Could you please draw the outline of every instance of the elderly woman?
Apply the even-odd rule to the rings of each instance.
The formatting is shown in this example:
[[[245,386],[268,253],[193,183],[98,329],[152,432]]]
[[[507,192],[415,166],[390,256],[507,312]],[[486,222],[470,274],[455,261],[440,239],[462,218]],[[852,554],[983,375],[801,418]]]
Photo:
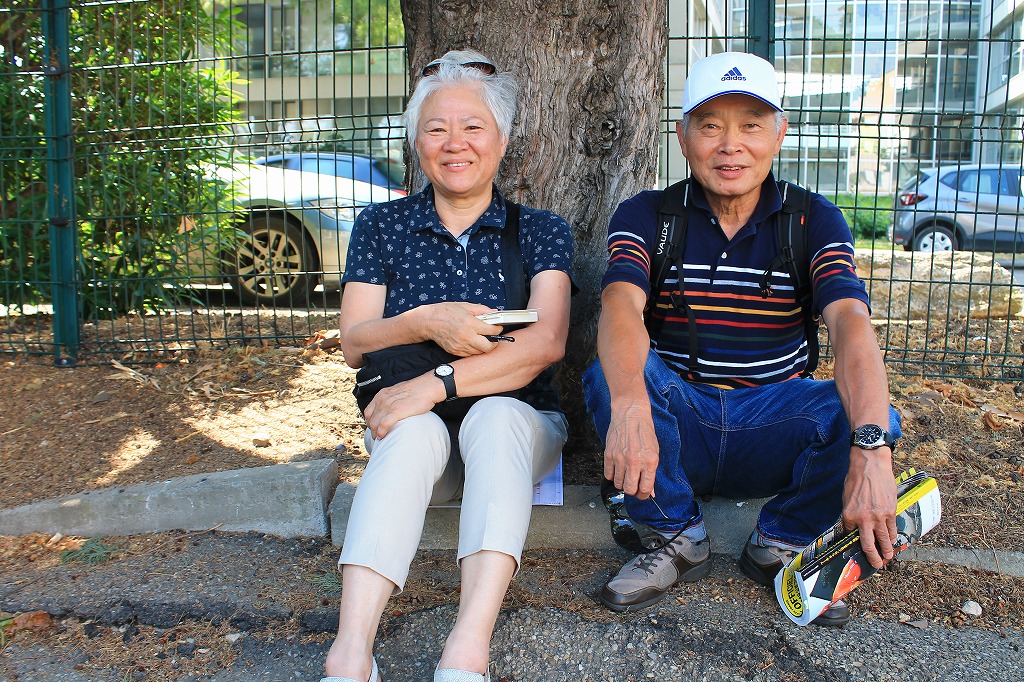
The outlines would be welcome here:
[[[376,629],[388,598],[401,592],[418,545],[427,506],[462,496],[458,561],[463,579],[458,617],[442,651],[433,680],[455,682],[488,680],[490,638],[505,593],[518,568],[531,513],[533,484],[555,469],[568,431],[546,368],[562,358],[567,334],[573,253],[571,232],[564,220],[550,212],[513,205],[493,185],[515,118],[517,89],[514,79],[478,52],[449,52],[424,68],[404,115],[408,140],[429,183],[418,194],[365,209],[354,225],[345,273],[340,328],[346,363],[357,368],[373,362],[373,352],[428,341],[451,353],[452,360],[380,390],[362,412],[367,425],[365,441],[370,458],[354,499],[340,561],[343,578],[339,631],[327,657],[325,682],[373,682],[380,679],[372,652]],[[506,279],[521,277],[530,308],[539,310],[537,322],[509,331],[477,317],[506,307]],[[453,398],[479,397],[460,421],[442,420],[440,407]],[[522,267],[507,263],[501,235],[517,234]],[[519,220],[505,222],[509,207]]]

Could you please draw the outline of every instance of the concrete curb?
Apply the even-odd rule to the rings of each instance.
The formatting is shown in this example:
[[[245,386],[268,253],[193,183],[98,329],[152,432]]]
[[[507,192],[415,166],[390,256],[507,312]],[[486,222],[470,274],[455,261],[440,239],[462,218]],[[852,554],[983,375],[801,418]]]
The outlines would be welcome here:
[[[566,485],[563,490],[563,506],[534,506],[526,548],[587,548],[604,549],[617,547],[610,534],[609,518],[601,499],[599,486]],[[716,498],[702,504],[713,551],[738,557],[746,540],[753,528],[764,500],[734,501]],[[427,512],[420,547],[424,549],[456,549],[458,545],[458,525],[460,509],[456,507],[431,507]],[[356,487],[346,483],[340,483],[329,509],[332,543],[336,546],[343,546],[349,510]]]
[[[926,546],[912,546],[899,555],[903,559],[956,565],[984,570],[1015,577],[1024,577],[1024,552],[996,550],[984,550],[957,548],[934,547]]]
[[[87,536],[120,535],[181,529],[198,530],[216,527],[226,531],[255,531],[290,537],[327,534],[326,506],[338,479],[337,462],[331,458],[311,461],[188,476],[152,484],[140,484],[86,492],[0,511],[0,534],[19,534],[33,532],[56,533]]]
[[[563,507],[535,506],[525,548],[584,548],[605,549],[617,547],[610,535],[608,515],[601,500],[599,487],[566,485],[563,494]],[[701,503],[713,553],[725,555],[738,559],[744,545],[754,527],[764,499],[742,501],[715,498]],[[910,547],[900,555],[902,559],[948,564],[980,569],[1017,577],[1024,577],[1024,552],[946,548],[923,545]],[[431,508],[427,512],[420,548],[454,550],[458,545],[458,523],[460,510],[456,507]],[[349,508],[356,489],[353,485],[341,483],[330,506],[332,544],[340,547],[344,542]]]
[[[0,511],[0,534],[57,533],[86,536],[123,535],[181,529],[202,530],[215,527],[225,531],[254,531],[287,538],[329,535],[334,546],[343,545],[348,518],[356,487],[347,483],[338,484],[337,464],[332,458],[191,476],[150,484],[142,484],[92,491]],[[607,513],[602,503],[598,486],[566,485],[563,492],[563,506],[535,506],[525,548],[614,549]],[[701,503],[713,553],[738,557],[765,500],[736,501],[716,498]],[[952,564],[1024,578],[1024,552],[935,547],[925,544],[910,547],[900,556],[905,560]],[[456,550],[458,543],[459,507],[429,508],[420,545],[424,549]]]

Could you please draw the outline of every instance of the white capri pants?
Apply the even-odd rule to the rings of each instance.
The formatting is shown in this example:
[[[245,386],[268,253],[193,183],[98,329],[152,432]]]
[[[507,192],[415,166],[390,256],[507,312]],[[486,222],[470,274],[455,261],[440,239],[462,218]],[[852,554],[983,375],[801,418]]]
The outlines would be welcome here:
[[[455,457],[447,426],[433,411],[401,420],[383,439],[372,438],[368,429],[364,439],[370,459],[354,496],[339,565],[361,565],[371,569],[395,583],[394,595],[402,591],[421,537],[427,505],[451,501],[462,491],[458,560],[483,550],[498,551],[514,557],[518,569],[532,511],[533,485],[556,468],[568,432],[562,413],[537,410],[518,399],[491,396],[474,403],[461,425]]]

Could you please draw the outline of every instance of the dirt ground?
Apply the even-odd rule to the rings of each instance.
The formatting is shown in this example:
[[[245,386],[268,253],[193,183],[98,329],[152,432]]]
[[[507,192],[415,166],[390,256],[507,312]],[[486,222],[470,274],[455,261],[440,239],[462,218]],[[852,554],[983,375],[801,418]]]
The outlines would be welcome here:
[[[249,346],[178,353],[174,361],[126,366],[115,362],[59,369],[39,360],[8,359],[0,366],[0,509],[106,486],[156,481],[178,476],[326,457],[337,458],[342,479],[357,482],[365,464],[361,420],[351,394],[354,372],[345,365],[338,349],[318,350],[296,347]],[[943,497],[943,522],[922,541],[940,546],[1024,551],[1024,382],[927,379],[890,372],[892,401],[903,417],[904,434],[896,453],[896,471],[913,466],[937,477]],[[848,600],[859,616],[962,626],[967,620],[959,607],[968,599],[980,602],[986,610],[970,624],[992,627],[1020,627],[1019,613],[1024,612],[1024,580],[964,568],[899,561],[880,579],[860,587]],[[615,617],[598,606],[591,593],[619,560],[596,552],[567,563],[563,552],[533,552],[524,557],[523,571],[508,595],[507,606],[542,605],[573,610],[590,619]],[[178,634],[145,626],[131,645],[115,630],[96,638],[97,646],[110,638],[108,650],[96,658],[96,665],[152,658],[176,637],[217,638],[223,626],[184,622]],[[457,574],[431,571],[428,567],[415,569],[406,592],[389,607],[392,616],[457,600]],[[61,551],[81,546],[83,538],[0,537],[0,565],[31,562],[35,568],[58,561]],[[684,598],[760,602],[764,595],[746,581],[731,578],[704,581]],[[77,647],[88,638],[90,623],[65,619],[26,636],[45,638],[54,646]],[[569,453],[565,465],[567,483],[598,483],[600,452]],[[122,547],[122,557],[188,542],[187,535],[164,533],[109,541]],[[336,549],[325,544],[310,561],[326,579],[336,557]],[[306,607],[336,603],[336,594],[307,593],[297,598]],[[568,565],[592,569],[553,579]],[[582,581],[587,584],[559,592],[549,586]],[[296,636],[297,627],[276,625],[285,630],[271,636]],[[224,653],[207,671],[227,664],[230,656]],[[827,379],[831,369],[826,362],[817,375]]]
[[[362,445],[362,421],[351,394],[354,372],[346,366],[338,348],[314,349],[301,342],[294,347],[244,346],[179,353],[176,360],[127,366],[113,360],[100,365],[57,368],[36,360],[10,359],[0,369],[0,509],[106,486],[155,481],[185,475],[328,457],[337,458],[342,479],[356,482],[367,460]],[[892,402],[903,416],[904,434],[895,456],[897,471],[911,466],[928,471],[939,480],[944,502],[943,522],[929,537],[937,545],[1024,551],[1024,381],[937,380],[890,372]],[[565,467],[567,483],[598,484],[601,469],[599,451],[567,453]],[[816,375],[828,379],[831,369],[826,361]]]

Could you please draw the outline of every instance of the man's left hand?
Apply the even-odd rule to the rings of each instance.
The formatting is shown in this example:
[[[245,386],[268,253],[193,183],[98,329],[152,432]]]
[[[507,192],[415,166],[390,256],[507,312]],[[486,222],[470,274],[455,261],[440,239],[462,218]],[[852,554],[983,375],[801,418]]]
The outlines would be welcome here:
[[[866,450],[854,447],[850,454],[850,469],[845,481],[842,518],[846,529],[859,528],[862,547],[869,562],[876,569],[882,568],[894,555],[893,545],[897,537],[895,517],[897,491],[889,448]]]

